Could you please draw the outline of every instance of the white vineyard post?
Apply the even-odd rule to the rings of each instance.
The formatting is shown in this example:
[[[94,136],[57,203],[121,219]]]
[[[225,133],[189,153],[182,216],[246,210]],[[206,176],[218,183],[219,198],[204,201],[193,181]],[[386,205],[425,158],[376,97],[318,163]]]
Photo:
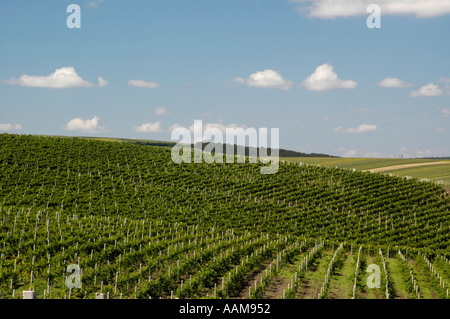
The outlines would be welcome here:
[[[114,295],[118,294],[117,293],[117,289],[118,275],[119,272],[117,270],[116,275],[115,282],[115,286]]]
[[[381,257],[385,274],[386,287],[385,290],[386,295],[386,299],[389,299],[388,286],[388,277],[387,270],[384,258],[380,247],[379,249],[379,253]]]
[[[29,290],[31,291],[23,291],[23,299],[37,299],[36,294],[37,293],[33,290]],[[13,299],[14,297],[15,289],[13,292]]]
[[[105,295],[102,293],[96,293],[95,298],[96,299],[105,299]]]

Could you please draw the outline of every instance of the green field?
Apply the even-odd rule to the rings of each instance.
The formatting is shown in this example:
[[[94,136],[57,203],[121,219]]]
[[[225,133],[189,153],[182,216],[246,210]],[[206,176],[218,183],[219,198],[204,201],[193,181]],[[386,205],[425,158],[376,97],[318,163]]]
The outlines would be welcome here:
[[[406,177],[407,176],[418,179],[427,179],[447,186],[450,185],[450,160],[426,159],[401,159],[355,158],[280,158],[283,160],[291,162],[332,167],[337,167],[345,169],[367,170],[407,164],[424,163],[440,162],[444,161],[449,162],[449,165],[440,165],[406,168],[386,171],[383,173]]]
[[[446,185],[450,185],[450,165],[444,165],[440,166],[435,166],[408,168],[391,171],[389,172],[398,176],[409,176],[420,179],[428,179]]]
[[[331,167],[282,163],[277,174],[261,174],[262,163],[189,163],[177,164],[172,161],[170,148],[129,143],[117,143],[106,140],[0,134],[0,291],[2,298],[21,298],[22,291],[34,288],[39,298],[95,298],[96,293],[103,292],[111,299],[188,298],[348,298],[355,288],[357,298],[418,298],[409,286],[409,269],[414,273],[422,298],[448,298],[439,281],[450,284],[450,198],[441,185],[417,180]],[[383,274],[380,288],[368,288],[366,269],[369,264],[376,264],[383,270],[381,255],[386,257],[388,294],[384,288],[386,284]],[[69,265],[80,270],[81,287],[74,287],[67,269]],[[406,262],[397,258],[399,249],[407,256]],[[358,264],[356,255],[362,244],[361,258]],[[357,263],[360,268],[353,287]],[[439,280],[431,269],[439,269]]]

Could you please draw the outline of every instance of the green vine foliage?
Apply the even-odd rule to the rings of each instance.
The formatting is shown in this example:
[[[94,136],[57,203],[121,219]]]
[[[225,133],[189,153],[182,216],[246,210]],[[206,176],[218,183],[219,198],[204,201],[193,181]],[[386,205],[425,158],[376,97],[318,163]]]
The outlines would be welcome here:
[[[281,164],[278,173],[269,175],[259,174],[263,163],[241,164],[172,163],[170,148],[72,138],[0,134],[0,291],[5,298],[12,298],[12,291],[17,290],[16,296],[30,285],[33,271],[33,284],[39,294],[50,293],[50,298],[64,298],[69,292],[65,284],[68,264],[78,264],[83,273],[83,291],[71,290],[72,298],[91,298],[102,289],[113,297],[135,298],[202,297],[227,297],[241,288],[249,271],[285,250],[283,262],[290,263],[300,251],[285,249],[294,243],[307,242],[310,249],[318,241],[328,244],[345,242],[372,247],[371,255],[376,256],[378,247],[395,246],[425,251],[430,256],[449,255],[450,201],[443,188],[438,185],[379,174],[296,164]],[[261,296],[262,286],[254,295]]]

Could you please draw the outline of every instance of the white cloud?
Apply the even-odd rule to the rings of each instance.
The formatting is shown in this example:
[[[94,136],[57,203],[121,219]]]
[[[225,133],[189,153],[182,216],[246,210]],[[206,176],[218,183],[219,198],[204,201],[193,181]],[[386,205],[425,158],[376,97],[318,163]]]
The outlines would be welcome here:
[[[332,19],[340,17],[347,17],[368,15],[367,10],[368,5],[374,3],[373,0],[290,0],[290,2],[298,4],[298,7],[301,12],[304,12],[310,16],[325,19]],[[381,7],[381,13],[384,15],[412,15],[418,18],[424,18],[435,17],[450,14],[450,1],[446,0],[379,0],[375,3]]]
[[[130,80],[128,83],[128,85],[137,87],[146,88],[158,88],[159,86],[159,84],[155,82],[152,81],[148,82],[141,80]]]
[[[240,126],[236,124],[233,123],[226,125],[219,121],[220,122],[213,123],[209,123],[203,124],[203,130],[206,130],[210,128],[217,128],[223,132],[224,133],[225,133],[227,128],[231,128],[235,129],[238,128],[242,128],[245,130],[247,127],[244,125]],[[192,133],[194,130],[194,125],[191,125],[189,129]]]
[[[370,132],[377,131],[377,125],[366,124],[362,124],[356,128],[349,128],[345,131],[348,133],[365,133]]]
[[[96,116],[95,116],[91,119],[84,120],[80,118],[75,118],[68,122],[65,127],[65,130],[74,131],[78,131],[86,133],[95,133],[99,132],[104,131],[104,127],[99,126],[99,120],[101,119]]]
[[[412,86],[412,84],[405,82],[397,78],[387,77],[379,82],[378,85],[378,86],[388,88],[404,88]]]
[[[86,3],[86,7],[91,8],[98,8],[100,4],[104,3],[104,0],[96,0],[94,1],[90,1]]]
[[[439,132],[443,132],[446,130],[442,128],[435,128],[435,131]]]
[[[222,132],[223,136],[223,143],[227,143],[229,141],[233,141],[229,144],[236,144],[249,146],[254,147],[258,147],[258,141],[253,141],[251,138],[249,141],[245,140],[243,144],[240,138],[245,138],[246,135],[245,132],[248,128],[246,125],[238,125],[234,123],[224,124],[220,121],[215,123],[207,123],[202,126],[204,131],[208,129],[214,128],[218,129]],[[227,134],[227,129],[232,129],[235,134],[231,133],[232,134]],[[193,130],[193,126],[189,128],[192,133]],[[268,130],[268,134],[270,134],[270,130]],[[256,129],[256,135],[258,132]],[[237,138],[235,141],[235,137]],[[197,140],[194,142],[198,142]],[[220,142],[220,140],[216,142]]]
[[[22,128],[23,127],[19,124],[1,123],[0,124],[0,131],[6,131],[17,130],[21,130]]]
[[[18,85],[26,87],[31,87],[50,88],[57,89],[77,87],[92,87],[92,84],[84,80],[78,75],[73,67],[62,67],[64,68],[57,69],[52,73],[46,76],[38,76],[28,75],[24,74],[18,79],[13,78],[6,82],[9,84]]]
[[[357,153],[357,150],[350,150],[346,152],[343,156],[344,157],[355,157]]]
[[[239,77],[235,78],[230,81],[233,82],[243,84],[245,83],[245,80],[243,78]]]
[[[182,142],[188,143],[191,142],[195,143],[200,142],[206,142],[210,141],[202,138],[206,130],[215,128],[219,130],[222,134],[223,141],[217,141],[218,143],[222,142],[225,143],[230,140],[236,136],[238,137],[238,143],[239,141],[239,137],[245,137],[245,131],[249,128],[244,125],[238,125],[234,123],[229,124],[225,124],[220,120],[216,122],[204,123],[202,125],[202,132],[195,132],[195,128],[194,124],[187,128],[191,134],[192,141],[187,141],[183,140]],[[169,129],[169,133],[178,128],[186,128],[178,124],[173,124]],[[227,135],[227,129],[241,129],[244,131],[240,132],[240,130],[233,132],[237,134],[233,134]],[[249,145],[255,147],[259,145],[257,145]],[[270,130],[268,130],[268,134],[270,134]],[[251,140],[244,143],[251,142]],[[258,132],[256,129],[256,135]],[[200,136],[195,136],[197,134]]]
[[[357,83],[351,80],[342,80],[338,78],[337,74],[333,71],[333,67],[329,64],[324,64],[317,67],[313,74],[312,74],[300,85],[309,90],[314,90],[319,91],[323,90],[340,89],[352,89],[357,87]]]
[[[166,107],[162,106],[160,107],[155,110],[155,114],[158,115],[164,115],[170,113],[164,108]]]
[[[359,108],[351,107],[348,109],[349,111],[360,112],[365,113],[372,112],[372,110],[368,108]]]
[[[429,150],[421,151],[423,150],[417,150],[416,153],[417,156],[428,157],[430,157],[432,154],[433,153]]]
[[[341,126],[340,128],[340,126],[334,129],[334,132],[338,132],[355,133],[365,133],[370,132],[377,131],[377,125],[367,124],[362,124],[356,128],[348,128],[344,130]]]
[[[439,86],[433,83],[428,83],[420,88],[419,90],[413,91],[410,94],[411,97],[415,97],[426,96],[428,97],[433,96],[437,96],[442,95],[443,92],[442,91],[439,87]]]
[[[170,132],[170,133],[174,130],[178,128],[183,128],[183,126],[182,126],[177,123],[173,124],[173,125],[169,127],[168,132]]]
[[[370,158],[381,158],[382,156],[382,154],[378,152],[368,152],[367,154],[366,152],[364,156]]]
[[[143,133],[151,133],[162,132],[161,124],[160,120],[159,122],[151,123],[146,123],[141,125],[137,127],[134,127],[135,131]]]
[[[442,108],[438,107],[437,110],[441,112],[444,116],[450,116],[450,108]]]
[[[284,79],[279,73],[275,71],[270,69],[265,69],[267,70],[257,72],[252,74],[245,80],[239,77],[232,80],[232,82],[238,83],[245,84],[250,87],[269,88],[279,88],[285,90],[290,89],[293,83],[290,81]]]
[[[443,78],[443,76],[440,80],[440,81],[445,82],[446,82],[450,83],[450,78]]]
[[[103,78],[101,76],[99,77],[98,78],[98,85],[99,87],[103,87],[108,85],[108,81],[107,81]]]

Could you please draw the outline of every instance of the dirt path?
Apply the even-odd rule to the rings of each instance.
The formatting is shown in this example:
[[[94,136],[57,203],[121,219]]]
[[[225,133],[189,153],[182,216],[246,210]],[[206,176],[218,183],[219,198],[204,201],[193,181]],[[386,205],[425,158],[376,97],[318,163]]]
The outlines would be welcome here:
[[[399,165],[384,167],[365,170],[363,171],[378,172],[382,172],[396,170],[408,168],[424,166],[437,165],[450,165],[450,161],[441,161],[437,162],[433,162],[419,163],[407,164]]]
[[[301,263],[305,254],[306,253],[301,253],[294,258],[291,263],[289,263],[283,266],[279,274],[272,279],[263,296],[264,299],[278,299],[282,298],[283,292],[287,287]]]
[[[278,276],[274,278],[269,286],[266,291],[263,298],[266,299],[281,299],[282,297],[283,290],[286,289],[287,285],[290,281],[288,279],[282,276]]]
[[[249,298],[249,286],[253,286],[255,281],[256,280],[259,286],[261,278],[264,274],[264,270],[268,267],[272,260],[273,259],[268,259],[254,269],[245,275],[245,283],[243,284],[243,288],[241,291],[234,295],[230,296],[230,299],[245,299]]]

